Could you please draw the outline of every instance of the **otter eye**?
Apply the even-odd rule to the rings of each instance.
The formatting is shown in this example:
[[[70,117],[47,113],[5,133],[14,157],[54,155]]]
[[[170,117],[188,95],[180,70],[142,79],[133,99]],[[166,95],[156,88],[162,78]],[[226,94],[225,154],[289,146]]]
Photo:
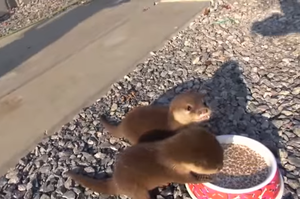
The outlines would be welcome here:
[[[203,100],[203,105],[206,106],[207,106],[207,104],[205,100]]]
[[[186,109],[189,111],[193,110],[192,109],[192,108],[189,104]]]

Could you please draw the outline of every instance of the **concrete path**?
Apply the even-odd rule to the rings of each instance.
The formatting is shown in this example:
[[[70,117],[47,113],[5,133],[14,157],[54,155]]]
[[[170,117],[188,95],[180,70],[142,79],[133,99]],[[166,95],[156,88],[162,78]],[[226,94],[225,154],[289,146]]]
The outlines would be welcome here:
[[[18,162],[18,159],[28,153],[43,136],[45,132],[52,133],[69,120],[83,107],[101,97],[113,82],[121,78],[127,73],[134,68],[135,64],[147,56],[150,51],[158,47],[177,30],[184,25],[205,7],[208,6],[208,2],[164,3],[153,6],[153,0],[133,0],[126,2],[107,0],[97,0],[88,5],[78,7],[46,23],[1,40],[0,42],[0,174],[4,173]]]

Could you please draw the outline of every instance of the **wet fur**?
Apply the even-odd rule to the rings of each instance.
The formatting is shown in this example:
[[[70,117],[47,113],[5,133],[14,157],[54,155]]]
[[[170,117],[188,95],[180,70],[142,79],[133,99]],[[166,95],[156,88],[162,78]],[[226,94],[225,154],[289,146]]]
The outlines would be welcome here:
[[[66,174],[80,184],[96,192],[105,194],[116,195],[124,194],[134,199],[150,199],[148,191],[171,182],[178,183],[200,183],[208,180],[206,178],[202,179],[200,175],[194,175],[194,173],[201,174],[211,174],[215,173],[221,169],[223,165],[223,150],[215,136],[202,127],[195,125],[190,125],[177,129],[175,135],[160,141],[140,143],[126,149],[119,154],[116,161],[114,172],[111,178],[100,180],[90,178],[70,172]],[[155,130],[164,134],[167,130]]]
[[[188,105],[192,107],[190,114],[198,114],[197,111],[201,111],[206,110],[210,113],[210,109],[205,105],[204,100],[204,96],[200,94],[193,91],[189,91],[179,95],[174,98],[169,106],[147,106],[137,107],[130,111],[122,121],[119,125],[113,125],[107,120],[105,116],[101,116],[101,122],[106,130],[108,130],[111,135],[121,138],[122,137],[128,139],[131,144],[135,144],[141,141],[147,141],[147,139],[152,140],[150,141],[163,139],[173,135],[174,131],[172,132],[166,132],[165,131],[166,135],[160,135],[156,130],[155,135],[151,135],[152,130],[158,129],[161,130],[174,130],[185,125],[192,123],[191,118],[187,117],[186,113],[186,109]]]

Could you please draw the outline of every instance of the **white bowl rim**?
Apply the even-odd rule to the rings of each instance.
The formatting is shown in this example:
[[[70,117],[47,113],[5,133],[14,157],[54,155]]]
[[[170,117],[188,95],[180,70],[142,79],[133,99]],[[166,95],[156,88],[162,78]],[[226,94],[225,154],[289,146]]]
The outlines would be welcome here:
[[[256,191],[264,187],[270,183],[276,174],[277,170],[277,163],[275,158],[272,152],[265,146],[261,143],[251,138],[243,136],[237,135],[220,135],[215,137],[220,138],[233,138],[238,137],[236,138],[247,140],[251,142],[261,146],[261,147],[266,149],[264,150],[269,154],[267,154],[269,157],[271,161],[271,170],[267,178],[261,183],[255,186],[249,188],[241,189],[235,189],[225,188],[215,185],[211,183],[203,183],[205,186],[211,189],[221,192],[229,194],[242,194]]]

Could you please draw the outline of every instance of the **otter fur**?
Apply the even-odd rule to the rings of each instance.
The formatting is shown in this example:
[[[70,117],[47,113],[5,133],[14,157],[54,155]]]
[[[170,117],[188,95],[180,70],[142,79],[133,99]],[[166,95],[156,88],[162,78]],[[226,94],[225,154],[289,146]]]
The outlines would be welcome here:
[[[139,143],[126,149],[118,154],[113,173],[111,178],[100,180],[94,179],[71,172],[65,173],[80,184],[96,192],[105,194],[116,195],[126,195],[134,199],[150,199],[149,191],[155,188],[172,182],[177,183],[200,183],[208,181],[209,178],[200,178],[203,176],[216,173],[223,168],[223,150],[220,144],[214,135],[205,128],[195,124],[192,124],[176,129],[174,135],[165,139],[157,141]],[[172,130],[154,130],[163,133]]]
[[[137,107],[130,111],[121,122],[119,125],[114,125],[109,122],[108,121],[105,116],[101,115],[101,122],[106,130],[108,130],[111,135],[121,138],[122,137],[128,139],[131,144],[135,144],[141,141],[147,141],[158,140],[163,139],[172,135],[174,131],[167,131],[163,134],[158,133],[158,131],[153,131],[156,133],[152,135],[153,130],[174,130],[180,127],[196,122],[200,122],[210,119],[211,111],[204,101],[204,95],[191,90],[181,94],[177,95],[171,102],[169,106],[165,106],[153,105]],[[147,133],[149,135],[144,135]]]

